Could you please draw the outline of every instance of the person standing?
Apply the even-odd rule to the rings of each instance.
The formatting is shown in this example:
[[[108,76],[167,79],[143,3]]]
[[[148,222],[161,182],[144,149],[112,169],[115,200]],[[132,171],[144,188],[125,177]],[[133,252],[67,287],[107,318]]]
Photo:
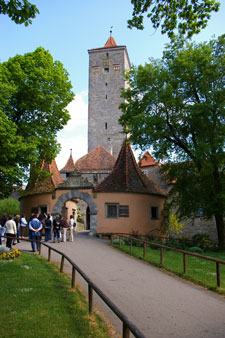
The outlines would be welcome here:
[[[24,214],[23,216],[22,214],[20,224],[20,232],[21,238],[23,238],[25,233],[25,229],[27,225],[27,221]]]
[[[39,250],[40,244],[41,235],[41,231],[43,227],[42,224],[39,219],[38,219],[36,214],[34,214],[32,219],[29,224],[29,228],[31,232],[31,240],[35,240],[38,242],[31,242],[31,246],[34,253],[37,250]]]
[[[76,224],[74,220],[73,215],[70,216],[69,225],[69,241],[73,242],[74,238],[73,240],[73,233],[74,229],[76,226]]]
[[[53,240],[54,244],[57,239],[59,244],[60,240],[60,234],[61,224],[61,220],[59,215],[57,215],[55,219],[53,221],[53,226],[54,238],[54,242]]]
[[[45,242],[49,242],[47,241],[51,240],[51,233],[52,223],[51,216],[52,215],[48,214],[46,219],[45,220]]]
[[[20,231],[20,215],[16,215],[14,218],[14,220],[16,224],[17,234],[16,239],[17,237],[17,243],[20,243],[19,239]],[[15,245],[16,243],[15,239],[13,244]]]
[[[7,220],[7,215],[4,213],[1,218],[0,221],[0,228],[1,226],[0,235],[0,245],[2,244],[2,240],[1,237],[4,236],[5,232],[5,225],[8,219]]]
[[[66,235],[68,227],[68,224],[65,218],[63,217],[61,217],[62,231],[62,242],[66,242]]]
[[[12,247],[12,242],[15,237],[16,237],[17,231],[16,224],[14,220],[13,221],[13,216],[11,215],[10,214],[9,219],[5,224],[6,232],[7,239],[6,246],[11,249]]]

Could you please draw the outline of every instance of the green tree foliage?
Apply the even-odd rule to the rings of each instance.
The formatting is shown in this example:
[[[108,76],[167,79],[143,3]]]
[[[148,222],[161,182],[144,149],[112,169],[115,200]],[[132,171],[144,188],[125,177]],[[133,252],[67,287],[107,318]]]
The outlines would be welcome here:
[[[12,198],[8,198],[6,199],[0,200],[0,215],[3,215],[5,213],[8,215],[12,215],[19,214],[20,212],[20,205],[19,201]]]
[[[32,19],[36,17],[36,14],[39,14],[39,11],[35,5],[26,0],[0,0],[0,14],[4,14],[8,15],[11,19],[13,21],[17,24],[23,24],[24,22],[25,26],[27,26],[32,23]]]
[[[131,0],[133,7],[132,19],[128,21],[128,28],[136,27],[138,29],[144,29],[143,21],[144,19],[144,14],[147,13],[147,18],[149,18],[153,24],[153,28],[158,29],[161,25],[161,33],[164,34],[166,33],[170,39],[174,39],[176,31],[181,36],[190,38],[193,35],[199,33],[201,29],[205,28],[212,12],[216,12],[219,10],[220,2],[213,0],[164,0],[166,1],[158,0]]]
[[[123,91],[122,95],[127,101],[121,104],[123,112],[120,121],[126,132],[130,132],[131,141],[143,149],[153,147],[155,155],[159,160],[167,160],[167,164],[162,167],[168,181],[173,182],[170,194],[174,205],[179,207],[177,212],[178,216],[193,216],[201,208],[206,218],[215,216],[219,241],[222,246],[224,237],[225,191],[225,157],[224,153],[225,137],[225,34],[217,39],[213,39],[208,43],[195,44],[191,43],[177,50],[168,47],[161,60],[152,60],[144,66],[133,67],[128,77],[130,88]]]
[[[55,157],[59,150],[56,137],[57,132],[63,128],[69,120],[70,116],[66,108],[69,103],[73,100],[74,95],[71,90],[72,86],[67,72],[59,61],[54,61],[50,53],[40,46],[33,52],[23,55],[18,55],[1,64],[0,65],[0,117],[3,122],[0,124],[1,136],[0,140],[2,152],[1,157],[5,160],[0,162],[0,191],[4,191],[12,187],[12,183],[16,183],[23,178],[29,165],[36,164],[38,167],[43,159],[49,162]]]

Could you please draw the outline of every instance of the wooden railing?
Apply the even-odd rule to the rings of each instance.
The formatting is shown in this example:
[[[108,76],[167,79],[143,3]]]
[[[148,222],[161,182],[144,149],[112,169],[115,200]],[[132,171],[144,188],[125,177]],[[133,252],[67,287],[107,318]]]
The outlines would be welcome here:
[[[183,273],[185,274],[187,270],[187,265],[186,256],[192,256],[205,260],[211,261],[216,263],[216,271],[217,283],[217,287],[220,287],[221,283],[220,274],[220,264],[221,264],[225,265],[225,261],[220,260],[190,252],[174,248],[164,245],[140,239],[126,235],[122,234],[111,234],[111,242],[112,244],[114,238],[119,238],[119,244],[121,248],[122,242],[121,238],[127,238],[130,242],[130,252],[132,252],[133,242],[136,242],[143,243],[143,257],[144,259],[146,255],[147,245],[150,245],[156,247],[160,249],[160,265],[163,266],[164,250],[164,249],[177,252],[183,254]]]
[[[93,303],[94,295],[93,291],[97,292],[96,293],[103,301],[114,313],[122,322],[123,324],[122,332],[123,331],[122,338],[130,338],[130,332],[137,338],[146,338],[133,323],[128,318],[125,314],[121,312],[117,306],[111,301],[93,281],[81,270],[77,264],[72,261],[69,257],[62,252],[54,248],[43,242],[39,241],[40,246],[39,249],[40,256],[42,252],[42,246],[48,247],[48,261],[51,262],[51,257],[52,251],[56,252],[57,254],[61,255],[60,272],[62,273],[64,270],[65,259],[72,266],[71,288],[75,289],[76,272],[78,272],[81,276],[88,284],[88,298],[89,314],[92,314],[93,310]],[[34,240],[32,240],[19,238],[19,240],[27,241],[32,242],[38,242]],[[8,236],[3,236],[6,238]]]

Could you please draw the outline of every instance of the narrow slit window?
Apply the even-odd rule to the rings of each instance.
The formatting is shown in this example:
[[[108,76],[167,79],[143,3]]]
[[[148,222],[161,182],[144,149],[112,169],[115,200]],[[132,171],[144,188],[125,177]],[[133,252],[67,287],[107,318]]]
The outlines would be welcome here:
[[[105,123],[105,129],[107,129],[107,123]]]

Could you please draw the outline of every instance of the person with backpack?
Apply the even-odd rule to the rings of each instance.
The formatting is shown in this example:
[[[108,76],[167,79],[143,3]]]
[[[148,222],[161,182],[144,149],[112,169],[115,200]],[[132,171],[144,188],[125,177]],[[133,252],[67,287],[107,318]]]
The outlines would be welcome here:
[[[62,226],[60,217],[58,214],[55,219],[53,221],[53,227],[54,237],[54,241],[53,241],[55,244],[56,240],[57,240],[59,244],[60,240],[60,231]]]
[[[51,240],[51,232],[52,224],[51,215],[49,214],[48,214],[46,219],[45,217],[45,242],[47,242]]]

